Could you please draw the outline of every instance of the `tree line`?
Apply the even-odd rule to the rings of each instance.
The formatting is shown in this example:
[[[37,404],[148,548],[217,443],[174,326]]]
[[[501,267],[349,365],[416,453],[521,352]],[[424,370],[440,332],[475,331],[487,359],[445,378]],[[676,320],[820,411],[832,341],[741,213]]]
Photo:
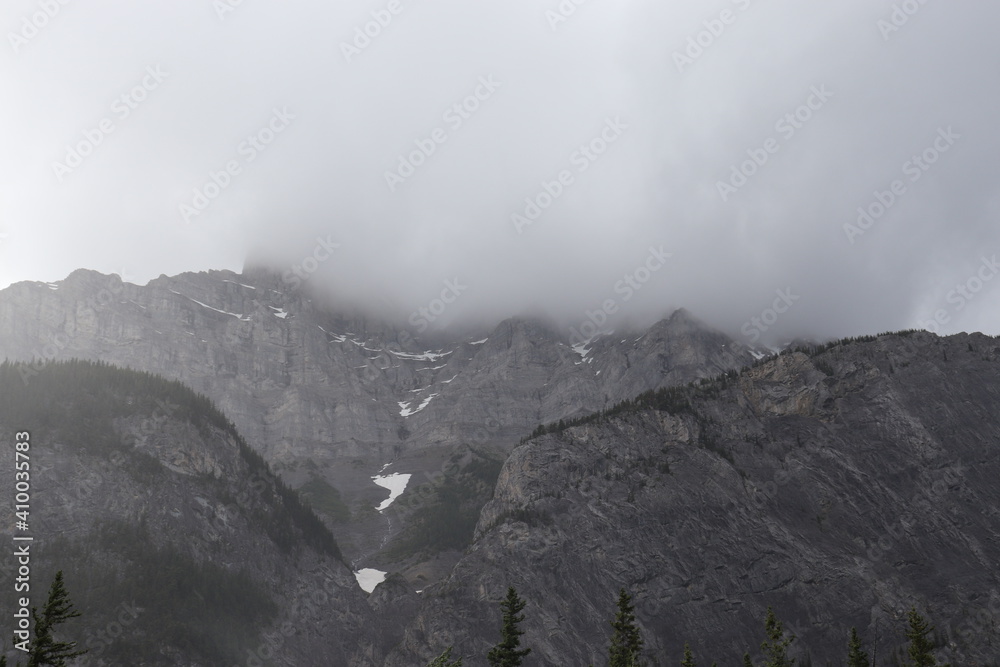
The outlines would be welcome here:
[[[611,629],[607,658],[607,667],[644,667],[648,664],[642,658],[644,642],[637,621],[631,595],[623,587],[619,592],[616,611],[610,623]],[[532,648],[521,648],[521,637],[524,633],[520,625],[527,617],[522,613],[527,603],[510,586],[501,605],[501,640],[487,654],[490,667],[520,667],[524,657],[531,653]],[[796,659],[789,656],[789,648],[796,639],[795,634],[785,632],[783,624],[769,605],[764,622],[764,641],[759,646],[764,662],[755,662],[748,651],[743,654],[741,665],[745,667],[795,667]],[[952,667],[938,662],[934,656],[933,626],[914,608],[908,611],[905,636],[908,641],[903,667]],[[847,667],[874,667],[874,655],[870,658],[856,628],[851,627],[844,647]],[[463,657],[453,658],[454,647],[449,647],[430,663],[427,667],[462,667]],[[678,656],[680,667],[699,667],[689,643],[684,643],[682,656]],[[717,662],[712,662],[710,667],[717,667]]]

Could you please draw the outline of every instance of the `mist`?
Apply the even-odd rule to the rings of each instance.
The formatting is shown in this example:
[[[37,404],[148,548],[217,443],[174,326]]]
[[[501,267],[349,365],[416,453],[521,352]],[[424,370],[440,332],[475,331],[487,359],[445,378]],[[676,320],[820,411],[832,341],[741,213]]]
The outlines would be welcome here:
[[[847,1],[803,6],[790,0],[722,0],[715,2],[579,1],[282,3],[180,1],[163,7],[106,0],[84,4],[11,1],[3,20],[9,46],[1,58],[3,149],[0,153],[0,286],[20,280],[57,280],[84,266],[139,282],[184,271],[268,266],[289,285],[340,306],[396,319],[416,331],[489,325],[514,315],[544,316],[566,331],[645,325],[681,307],[748,343],[843,336],[906,328],[999,333],[1000,211],[996,174],[999,51],[994,38],[1000,7],[988,2]]]

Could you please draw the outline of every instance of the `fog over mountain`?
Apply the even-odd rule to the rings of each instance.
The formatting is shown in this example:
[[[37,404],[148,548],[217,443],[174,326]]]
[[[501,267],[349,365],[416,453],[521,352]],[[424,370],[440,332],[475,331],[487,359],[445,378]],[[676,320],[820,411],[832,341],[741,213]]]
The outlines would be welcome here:
[[[681,306],[748,343],[804,336],[831,337],[905,327],[1000,333],[995,257],[1000,251],[1000,208],[996,172],[999,51],[995,38],[1000,6],[981,0],[958,3],[877,0],[816,4],[784,0],[488,2],[381,0],[347,3],[176,2],[141,6],[116,0],[81,3],[11,0],[0,21],[8,42],[0,56],[0,128],[0,287],[22,280],[60,280],[79,267],[117,273],[136,284],[183,271],[266,266],[325,297],[405,322],[415,331],[450,323],[493,323],[515,314],[545,314],[567,333],[623,319],[646,325]]]

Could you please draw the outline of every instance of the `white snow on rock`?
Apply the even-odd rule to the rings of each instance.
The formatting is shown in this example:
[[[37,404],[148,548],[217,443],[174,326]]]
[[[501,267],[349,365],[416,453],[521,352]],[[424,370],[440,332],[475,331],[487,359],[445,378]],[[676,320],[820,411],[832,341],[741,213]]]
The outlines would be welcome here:
[[[250,321],[250,318],[243,315],[230,312],[215,308],[197,300],[170,289],[170,292],[184,297],[197,304],[216,312],[235,317],[243,321]]]
[[[367,351],[374,352],[382,352],[382,350],[375,348],[369,348],[363,343],[357,341],[353,339],[347,339],[348,341],[353,343],[358,346]],[[347,335],[353,335],[352,333]],[[342,342],[344,341],[339,341]]]
[[[274,315],[279,318],[284,319],[288,316],[288,313],[282,309],[271,306],[267,306],[275,311]]]
[[[412,474],[393,473],[388,475],[378,475],[372,477],[374,483],[390,491],[390,496],[375,508],[380,512],[388,508],[404,491]]]
[[[356,578],[361,589],[367,593],[371,593],[377,585],[384,581],[387,573],[371,568],[365,568],[358,571],[354,572]]]
[[[424,409],[430,402],[433,398],[439,395],[438,393],[434,393],[423,400],[418,407],[410,410],[409,405],[412,401],[404,402],[397,402],[401,409],[400,412],[400,416],[407,417],[417,413]]]
[[[223,282],[239,285],[239,286],[254,290],[256,290],[256,287],[244,284],[238,282],[225,279],[224,278]]]
[[[581,360],[586,360],[587,356],[591,350],[586,347],[590,341],[589,340],[584,342],[573,345],[572,348],[575,352],[581,356]]]
[[[478,345],[483,344],[488,341],[488,337],[478,341],[471,342],[470,345]]]
[[[331,342],[343,343],[347,340],[346,336],[333,333],[329,332],[321,326],[317,325],[319,329],[329,336],[333,339]]]
[[[759,352],[753,348],[749,348],[749,351],[752,356],[757,360],[759,360],[767,356],[766,354]]]
[[[436,352],[428,351],[418,354],[414,354],[401,352],[397,352],[389,349],[388,351],[400,358],[409,360],[434,361],[448,355],[452,354],[452,351],[444,352]]]

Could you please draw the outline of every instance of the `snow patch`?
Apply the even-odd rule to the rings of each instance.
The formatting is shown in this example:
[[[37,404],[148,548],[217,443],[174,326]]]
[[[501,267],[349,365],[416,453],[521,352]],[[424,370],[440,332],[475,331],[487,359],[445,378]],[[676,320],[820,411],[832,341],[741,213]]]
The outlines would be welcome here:
[[[405,490],[411,475],[411,474],[392,473],[388,475],[377,475],[372,477],[374,483],[390,491],[390,496],[375,508],[381,513],[390,506]]]
[[[172,293],[182,296],[199,305],[219,313],[232,316],[243,321],[250,321],[250,317],[230,312],[215,308],[197,300],[182,294],[173,290],[168,290]]]
[[[371,593],[377,585],[384,581],[387,573],[371,568],[365,568],[354,572],[354,574],[361,589],[367,593]]]
[[[382,350],[375,348],[370,348],[366,347],[364,343],[359,342],[353,339],[347,339],[348,341],[353,343],[358,346],[367,351],[374,352],[382,352]],[[353,335],[352,333],[348,335]],[[338,342],[343,342],[342,340]]]
[[[472,345],[479,345],[483,344],[488,341],[488,337],[478,341],[475,341],[468,344]]]
[[[414,354],[401,352],[397,352],[392,350],[387,350],[391,353],[403,359],[411,360],[430,361],[434,361],[448,355],[452,354],[452,351],[444,352],[436,352],[428,351],[418,354]]]
[[[757,360],[759,360],[767,356],[766,354],[759,352],[753,348],[749,348],[749,351],[752,356]]]
[[[273,306],[267,306],[275,311],[274,315],[279,318],[284,319],[288,317],[288,312],[280,308],[277,308]]]
[[[457,378],[458,374],[455,374],[451,379],[442,381],[442,383],[450,383],[455,379]]]
[[[244,284],[238,282],[225,279],[222,281],[228,283],[232,284],[236,284],[242,287],[248,288],[249,289],[256,290],[256,287]]]
[[[423,400],[417,408],[411,410],[408,405],[413,401],[405,402],[400,402],[397,404],[401,407],[400,415],[404,417],[408,417],[421,411],[428,405],[433,398],[439,395],[438,393],[434,393]]]

